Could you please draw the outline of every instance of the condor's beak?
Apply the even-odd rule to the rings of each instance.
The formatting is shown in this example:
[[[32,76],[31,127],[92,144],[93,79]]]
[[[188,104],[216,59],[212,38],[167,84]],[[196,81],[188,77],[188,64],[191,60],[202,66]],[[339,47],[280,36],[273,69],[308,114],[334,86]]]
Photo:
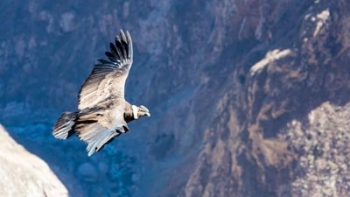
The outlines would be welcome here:
[[[142,105],[141,104],[138,110],[138,114],[141,118],[141,116],[145,116],[150,117],[151,115],[147,107],[146,107]]]

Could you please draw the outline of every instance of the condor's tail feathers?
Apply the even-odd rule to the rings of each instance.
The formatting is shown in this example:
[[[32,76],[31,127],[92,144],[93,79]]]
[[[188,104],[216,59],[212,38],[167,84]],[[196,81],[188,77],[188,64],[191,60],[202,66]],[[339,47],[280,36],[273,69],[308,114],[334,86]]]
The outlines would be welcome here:
[[[66,139],[75,133],[73,126],[75,125],[76,118],[77,114],[77,112],[64,112],[58,119],[55,124],[53,130],[53,134],[55,138],[60,139]]]

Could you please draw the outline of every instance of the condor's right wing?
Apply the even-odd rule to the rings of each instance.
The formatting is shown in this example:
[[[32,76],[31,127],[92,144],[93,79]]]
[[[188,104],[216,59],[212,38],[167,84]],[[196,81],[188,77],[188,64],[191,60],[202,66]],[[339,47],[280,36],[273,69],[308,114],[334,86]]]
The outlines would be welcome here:
[[[98,64],[95,65],[90,75],[86,80],[82,86],[79,95],[79,102],[78,107],[81,111],[86,108],[91,108],[95,106],[99,103],[104,101],[107,99],[116,99],[120,98],[124,99],[124,92],[125,82],[128,76],[129,71],[131,67],[133,59],[133,51],[132,40],[130,35],[127,30],[126,36],[122,30],[120,32],[120,36],[116,36],[115,40],[115,44],[110,43],[110,51],[106,51],[107,60],[103,59],[100,59]]]

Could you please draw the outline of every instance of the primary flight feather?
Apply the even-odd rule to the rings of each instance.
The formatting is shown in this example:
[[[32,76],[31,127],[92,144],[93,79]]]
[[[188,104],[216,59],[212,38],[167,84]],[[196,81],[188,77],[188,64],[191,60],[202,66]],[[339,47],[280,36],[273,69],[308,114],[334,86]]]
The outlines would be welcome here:
[[[59,139],[66,139],[76,133],[81,140],[87,143],[87,151],[89,156],[103,148],[103,146],[121,134],[129,131],[127,123],[143,116],[150,116],[149,110],[143,105],[138,107],[127,102],[124,97],[124,92],[125,82],[128,76],[133,60],[133,49],[131,36],[127,30],[125,35],[121,29],[120,34],[115,37],[115,43],[110,43],[110,50],[105,53],[107,59],[98,59],[99,63],[95,65],[90,75],[85,81],[81,88],[79,95],[78,112],[65,112],[59,117],[54,126],[53,135]]]

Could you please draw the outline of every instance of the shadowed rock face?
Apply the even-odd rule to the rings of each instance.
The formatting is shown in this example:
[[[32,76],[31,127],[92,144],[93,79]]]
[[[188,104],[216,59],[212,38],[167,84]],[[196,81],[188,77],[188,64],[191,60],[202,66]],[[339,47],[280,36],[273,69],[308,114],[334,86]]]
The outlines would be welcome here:
[[[63,171],[71,174],[90,196],[243,196],[276,196],[281,197],[296,196],[346,196],[349,192],[349,124],[349,90],[350,4],[344,0],[333,1],[261,0],[188,1],[168,0],[160,2],[152,1],[127,2],[121,1],[77,1],[64,4],[32,0],[25,4],[2,4],[2,15],[8,19],[2,24],[10,31],[0,35],[0,56],[3,61],[0,65],[1,97],[0,118],[24,145],[47,161],[67,186],[71,185],[71,179],[64,179]],[[78,89],[94,64],[101,55],[120,28],[130,31],[134,41],[135,59],[127,84],[126,98],[132,103],[147,105],[153,116],[148,120],[139,120],[132,123],[130,132],[109,145],[95,156],[87,159],[83,144],[73,139],[65,142],[54,140],[51,134],[51,126],[61,111],[74,111]]]
[[[17,144],[8,134],[0,124],[0,167],[0,190],[1,196],[22,197],[24,196],[29,197],[44,197],[48,196],[57,197],[68,197],[68,191],[53,172],[49,168],[46,163],[39,158],[26,151],[23,147]]]
[[[344,0],[331,3],[320,2],[313,4],[303,3],[285,2],[284,8],[270,4],[260,9],[271,9],[269,13],[264,13],[264,18],[272,20],[271,26],[263,29],[268,37],[259,37],[266,43],[257,44],[243,56],[237,58],[230,80],[220,87],[225,92],[219,101],[217,107],[217,116],[210,127],[205,131],[203,147],[184,190],[186,196],[265,196],[347,196],[350,191],[348,183],[350,174],[348,170],[350,157],[349,132],[349,94],[350,72],[348,68],[349,56],[349,28],[350,17],[348,9],[350,4]],[[288,9],[293,6],[294,12]]]

